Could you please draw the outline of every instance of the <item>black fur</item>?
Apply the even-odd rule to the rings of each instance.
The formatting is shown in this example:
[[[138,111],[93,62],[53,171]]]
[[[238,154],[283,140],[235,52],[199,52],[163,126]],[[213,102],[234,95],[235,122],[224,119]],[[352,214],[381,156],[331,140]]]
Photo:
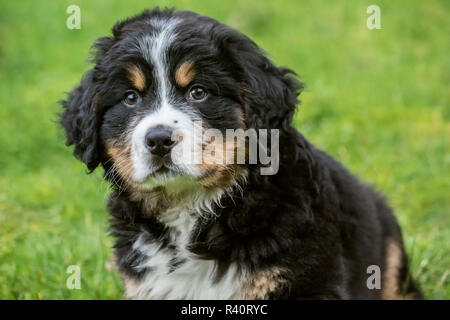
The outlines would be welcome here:
[[[114,25],[113,36],[99,39],[95,45],[97,52],[94,69],[89,71],[63,104],[64,110],[60,121],[67,133],[67,144],[75,146],[74,153],[92,171],[101,163],[106,170],[110,169],[110,163],[104,149],[106,139],[119,137],[124,131],[131,115],[125,113],[120,104],[126,81],[120,70],[131,62],[140,65],[145,73],[151,77],[152,69],[129,51],[130,43],[150,27],[144,22],[149,19],[176,16],[183,20],[177,41],[169,55],[171,61],[196,59],[206,71],[207,81],[220,83],[216,104],[224,108],[211,110],[199,108],[210,126],[221,129],[238,127],[231,111],[240,106],[246,115],[246,127],[280,129],[280,169],[274,176],[260,176],[259,165],[247,165],[249,176],[242,193],[237,192],[222,199],[222,207],[215,207],[217,217],[207,221],[199,220],[188,245],[192,252],[206,259],[216,260],[218,267],[217,280],[233,261],[248,270],[257,271],[276,266],[285,271],[283,278],[288,282],[270,294],[269,298],[339,299],[376,299],[381,297],[381,290],[369,290],[366,285],[368,265],[379,265],[382,271],[385,266],[387,241],[394,241],[402,247],[403,254],[399,280],[407,293],[421,294],[408,275],[407,258],[403,249],[401,232],[393,215],[385,200],[367,186],[362,184],[335,160],[313,146],[290,125],[302,86],[293,76],[294,71],[274,66],[251,40],[239,33],[211,19],[199,16],[194,13],[155,9]],[[115,190],[109,202],[112,234],[116,239],[115,249],[119,267],[124,274],[138,279],[142,275],[133,268],[141,258],[131,247],[141,230],[147,230],[148,241],[160,241],[171,250],[176,251],[167,237],[167,228],[155,219],[142,215],[144,202],[132,201],[129,192],[121,187],[123,182],[110,179]],[[146,101],[152,105],[152,90],[150,82]],[[175,268],[184,261],[173,259],[171,268]]]

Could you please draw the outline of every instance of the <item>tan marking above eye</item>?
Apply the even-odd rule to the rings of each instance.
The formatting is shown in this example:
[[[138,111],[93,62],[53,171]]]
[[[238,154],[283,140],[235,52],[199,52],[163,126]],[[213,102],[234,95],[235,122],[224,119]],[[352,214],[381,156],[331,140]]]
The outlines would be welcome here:
[[[186,61],[178,68],[175,74],[175,79],[177,83],[180,87],[186,87],[192,81],[196,74],[196,72],[194,64],[192,61]]]
[[[144,75],[140,67],[134,65],[130,67],[127,70],[129,74],[129,79],[134,87],[141,92],[143,92],[146,86],[146,80]]]

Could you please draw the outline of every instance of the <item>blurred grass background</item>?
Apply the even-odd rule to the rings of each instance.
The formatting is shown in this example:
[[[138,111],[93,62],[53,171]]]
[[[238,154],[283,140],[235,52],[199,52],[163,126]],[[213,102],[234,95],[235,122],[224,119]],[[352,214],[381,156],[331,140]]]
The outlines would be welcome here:
[[[388,197],[402,226],[407,247],[412,260],[412,271],[429,299],[450,299],[450,86],[450,1],[364,1],[294,1],[201,1],[197,0],[163,1],[12,1],[0,0],[0,299],[121,299],[122,291],[119,277],[108,265],[113,240],[107,235],[106,186],[102,182],[102,171],[87,177],[85,167],[71,156],[72,150],[65,147],[63,134],[56,124],[59,100],[76,85],[90,65],[87,59],[90,46],[96,38],[109,34],[114,22],[156,5],[195,11],[235,27],[255,40],[277,64],[292,67],[307,85],[294,123],[314,144],[330,153],[365,181],[373,184]],[[66,267],[78,264],[81,268],[81,290],[67,290]],[[81,30],[68,30],[66,8],[73,3],[81,7]],[[381,30],[368,30],[366,8],[373,3],[381,7]]]

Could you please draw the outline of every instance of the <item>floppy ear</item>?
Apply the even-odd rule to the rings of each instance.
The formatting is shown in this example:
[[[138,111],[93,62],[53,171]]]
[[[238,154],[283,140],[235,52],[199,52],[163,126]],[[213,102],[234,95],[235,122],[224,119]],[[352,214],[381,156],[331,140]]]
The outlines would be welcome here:
[[[238,66],[240,79],[242,86],[242,92],[241,96],[245,106],[246,114],[249,127],[256,128],[271,128],[288,129],[292,120],[296,107],[299,102],[297,98],[303,86],[299,81],[292,77],[296,75],[293,71],[287,68],[278,68],[266,57],[261,49],[251,40],[243,35],[232,30],[223,32],[220,51],[228,53],[226,58],[232,61]]]
[[[95,68],[87,72],[84,76],[79,86],[72,90],[66,101],[62,101],[63,112],[60,117],[60,124],[65,130],[67,139],[66,146],[74,145],[74,155],[79,159],[85,163],[90,172],[94,171],[101,161],[101,152],[99,146],[99,135],[100,111],[95,104],[96,84],[98,82],[104,81],[104,79],[98,77],[98,71],[102,69],[101,64],[102,58],[113,45],[115,41],[115,37],[103,37],[96,40],[92,47],[94,55],[92,61],[96,64]],[[114,36],[120,32],[121,24],[116,24],[113,29]],[[94,81],[94,70],[96,70],[96,77]]]
[[[74,155],[79,159],[84,162],[91,172],[97,167],[100,161],[100,157],[98,145],[98,116],[93,101],[95,92],[95,87],[93,79],[93,70],[86,73],[79,86],[74,89],[69,95],[68,99],[62,102],[63,112],[61,115],[60,122],[66,133],[67,141],[67,146],[74,145]]]

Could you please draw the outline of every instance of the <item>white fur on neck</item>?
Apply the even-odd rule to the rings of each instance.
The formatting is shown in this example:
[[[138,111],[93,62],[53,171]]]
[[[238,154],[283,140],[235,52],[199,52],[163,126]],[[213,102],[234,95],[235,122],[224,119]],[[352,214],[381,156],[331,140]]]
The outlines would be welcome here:
[[[186,248],[196,223],[200,219],[212,218],[214,203],[219,203],[221,197],[230,190],[207,191],[201,188],[193,188],[185,196],[184,201],[180,201],[177,205],[162,212],[158,216],[159,221],[168,227],[169,231],[170,244],[176,246],[176,257],[185,261],[171,270],[171,261],[174,257],[173,250],[163,246],[160,241],[149,242],[144,230],[133,245],[133,249],[141,253],[145,257],[139,265],[135,267],[137,271],[147,270],[145,275],[133,286],[133,292],[127,292],[128,298],[141,299],[237,299],[241,295],[243,274],[238,266],[233,262],[219,280],[215,279],[217,268],[216,261],[201,259]]]

